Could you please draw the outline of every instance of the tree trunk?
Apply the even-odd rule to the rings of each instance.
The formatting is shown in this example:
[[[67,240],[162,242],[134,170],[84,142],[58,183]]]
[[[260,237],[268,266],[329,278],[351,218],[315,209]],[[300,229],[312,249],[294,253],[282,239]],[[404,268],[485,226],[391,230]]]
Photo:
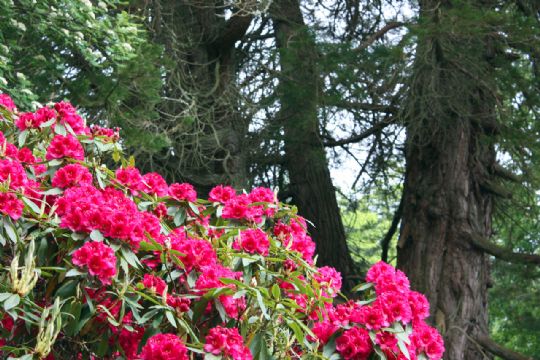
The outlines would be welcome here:
[[[221,183],[230,184],[239,189],[245,188],[247,170],[244,141],[248,128],[249,121],[241,116],[236,85],[237,64],[235,43],[243,39],[252,20],[252,15],[235,14],[226,21],[226,7],[218,1],[202,6],[197,1],[185,0],[153,0],[145,9],[156,41],[164,46],[167,63],[161,117],[155,131],[166,135],[172,144],[167,150],[153,156],[152,161],[146,168],[151,168],[165,174],[170,181],[191,181],[203,196],[214,186]]]
[[[431,304],[431,321],[443,333],[446,348],[445,359],[483,359],[488,358],[473,338],[488,335],[487,292],[489,281],[489,264],[485,254],[472,245],[471,236],[490,237],[492,229],[492,208],[493,192],[490,188],[495,161],[494,136],[495,103],[489,90],[493,80],[484,56],[485,39],[462,28],[455,37],[450,29],[427,35],[449,24],[446,11],[451,10],[453,1],[437,1],[427,0],[420,2],[424,26],[433,27],[418,37],[415,63],[407,100],[403,110],[407,126],[406,159],[406,176],[403,199],[403,215],[398,246],[398,266],[410,277],[413,288],[426,294]]]
[[[317,54],[315,42],[304,23],[298,0],[278,0],[273,2],[272,15],[280,57],[281,74],[279,87],[280,109],[279,118],[283,125],[285,149],[285,166],[288,172],[290,191],[294,202],[298,207],[300,214],[314,224],[309,229],[317,246],[317,252],[319,256],[318,264],[332,266],[339,270],[348,279],[353,273],[353,262],[347,247],[345,233],[336,198],[335,191],[330,175],[324,146],[319,136],[318,112],[318,91]]]

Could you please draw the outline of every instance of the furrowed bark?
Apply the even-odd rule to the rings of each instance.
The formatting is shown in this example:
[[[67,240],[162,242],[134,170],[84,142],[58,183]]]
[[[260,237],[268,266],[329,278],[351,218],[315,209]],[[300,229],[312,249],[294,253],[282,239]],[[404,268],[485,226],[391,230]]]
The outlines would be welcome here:
[[[446,350],[444,360],[465,360],[485,359],[485,353],[473,339],[488,336],[487,292],[489,281],[489,262],[485,252],[474,245],[466,234],[475,234],[484,238],[491,237],[494,192],[492,186],[489,190],[484,184],[494,184],[492,170],[496,160],[492,139],[497,133],[481,124],[495,121],[495,100],[492,96],[492,79],[481,50],[485,44],[482,38],[466,28],[460,28],[458,36],[452,36],[452,30],[418,36],[415,64],[411,78],[408,98],[404,105],[403,114],[407,129],[406,150],[406,172],[403,199],[403,214],[398,245],[398,266],[410,277],[413,288],[426,294],[431,306],[430,322],[438,327],[444,337]],[[456,2],[449,1],[422,0],[420,4],[423,24],[435,28],[455,25],[449,19],[447,12],[455,11]],[[480,12],[485,3],[479,1],[474,3]],[[462,71],[464,58],[469,66],[467,72]],[[479,76],[483,82],[476,81]]]
[[[271,9],[278,48],[280,52],[280,62],[282,74],[278,91],[281,105],[279,116],[284,128],[285,156],[285,164],[290,180],[290,190],[294,203],[298,205],[299,213],[316,225],[308,227],[317,245],[317,252],[319,256],[318,264],[332,266],[341,272],[345,279],[354,274],[353,261],[349,253],[333,184],[331,179],[324,147],[320,134],[317,115],[319,78],[317,71],[317,54],[315,42],[304,23],[298,0],[275,0]],[[350,288],[352,284],[345,281],[345,289]]]

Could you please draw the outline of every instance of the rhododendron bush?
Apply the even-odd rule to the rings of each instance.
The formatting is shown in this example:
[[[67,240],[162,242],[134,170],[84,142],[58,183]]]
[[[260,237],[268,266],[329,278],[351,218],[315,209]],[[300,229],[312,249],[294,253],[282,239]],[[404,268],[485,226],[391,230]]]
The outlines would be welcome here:
[[[306,223],[290,205],[280,203],[271,189],[257,188],[248,193],[239,193],[227,186],[216,186],[206,199],[198,199],[195,189],[188,183],[167,184],[158,173],[141,174],[132,160],[123,156],[117,128],[88,127],[69,103],[63,102],[44,107],[34,112],[19,112],[7,94],[0,94],[0,243],[1,251],[0,308],[2,357],[26,359],[239,359],[440,359],[444,349],[439,333],[423,321],[429,314],[429,304],[424,296],[411,290],[406,275],[383,262],[369,269],[365,283],[356,289],[363,294],[362,300],[348,300],[340,293],[341,275],[332,268],[315,266],[315,244],[306,232]],[[118,165],[115,170],[105,167],[104,160]]]

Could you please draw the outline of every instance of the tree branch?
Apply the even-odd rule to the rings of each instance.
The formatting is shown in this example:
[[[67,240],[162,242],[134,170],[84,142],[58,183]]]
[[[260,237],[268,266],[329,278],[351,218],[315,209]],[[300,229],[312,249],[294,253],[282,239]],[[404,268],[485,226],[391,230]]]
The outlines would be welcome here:
[[[505,261],[516,263],[524,263],[535,264],[540,265],[540,255],[533,254],[517,253],[494,244],[490,241],[482,236],[477,234],[471,234],[470,238],[473,244],[478,248],[493,256]]]
[[[239,16],[234,16],[229,19],[226,23],[222,35],[213,43],[223,51],[227,51],[231,49],[237,41],[240,41],[245,35],[251,23],[253,16],[251,15],[242,16],[238,15]]]
[[[534,360],[533,358],[521,354],[509,349],[505,348],[498,344],[487,335],[478,335],[476,340],[482,347],[492,354],[500,357],[505,360]]]
[[[499,164],[495,164],[493,168],[494,174],[498,176],[503,179],[518,183],[522,183],[522,177],[518,175],[517,175],[503,167],[503,166]]]
[[[339,99],[333,99],[326,96],[323,100],[324,106],[331,106],[350,110],[373,111],[394,114],[398,113],[398,107],[391,105],[375,104],[371,103],[351,102],[346,100]]]
[[[399,205],[393,216],[392,222],[390,227],[384,237],[381,241],[382,254],[381,255],[381,260],[388,263],[388,252],[390,243],[392,238],[396,232],[400,221],[402,216],[403,208],[403,194],[402,196]]]
[[[359,142],[372,135],[383,129],[387,126],[395,122],[397,118],[391,117],[378,123],[361,133],[350,137],[345,139],[336,140],[331,138],[327,139],[324,143],[324,146],[329,147],[334,147]]]
[[[361,44],[360,44],[358,48],[355,49],[356,53],[364,50],[370,46],[377,40],[384,36],[387,32],[391,30],[405,25],[405,23],[395,21],[397,22],[390,22],[383,27],[372,35],[371,37]]]

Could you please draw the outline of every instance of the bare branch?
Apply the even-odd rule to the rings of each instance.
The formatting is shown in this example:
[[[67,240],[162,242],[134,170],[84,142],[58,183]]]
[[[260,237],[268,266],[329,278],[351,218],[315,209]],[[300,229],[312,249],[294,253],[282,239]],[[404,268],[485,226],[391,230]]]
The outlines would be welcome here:
[[[503,166],[499,164],[495,164],[493,168],[494,174],[498,176],[503,179],[518,183],[522,183],[522,177],[518,175],[517,175],[503,167]]]
[[[470,238],[473,244],[478,248],[493,256],[505,261],[516,263],[527,263],[540,265],[540,255],[533,254],[517,253],[494,244],[490,241],[482,236],[477,234],[471,234]]]
[[[225,28],[222,35],[215,41],[215,45],[221,49],[225,51],[231,50],[236,42],[242,40],[246,33],[254,16],[250,15],[246,15],[244,16],[234,16],[229,19],[225,25]]]
[[[534,360],[533,358],[521,354],[509,349],[505,348],[498,344],[487,335],[480,335],[476,337],[476,341],[485,349],[492,354],[500,357],[505,360]]]
[[[349,138],[337,140],[333,139],[328,139],[324,142],[324,146],[329,147],[341,146],[344,145],[359,142],[376,133],[380,131],[390,124],[394,123],[398,119],[395,117],[391,117],[378,123],[361,133],[350,137]]]
[[[359,45],[359,47],[355,49],[356,53],[364,50],[370,46],[376,41],[382,37],[389,31],[393,29],[398,28],[405,25],[405,23],[401,22],[390,22],[376,32],[368,39],[366,41]]]
[[[403,194],[402,196],[399,205],[393,216],[392,222],[390,227],[384,237],[381,241],[382,254],[381,255],[381,260],[388,263],[388,255],[389,245],[393,236],[396,233],[399,223],[401,220],[403,209]]]
[[[339,99],[329,99],[327,98],[323,100],[325,106],[332,106],[346,109],[350,110],[373,111],[394,114],[398,113],[398,107],[391,105],[377,104],[369,103],[353,102],[345,100]]]

